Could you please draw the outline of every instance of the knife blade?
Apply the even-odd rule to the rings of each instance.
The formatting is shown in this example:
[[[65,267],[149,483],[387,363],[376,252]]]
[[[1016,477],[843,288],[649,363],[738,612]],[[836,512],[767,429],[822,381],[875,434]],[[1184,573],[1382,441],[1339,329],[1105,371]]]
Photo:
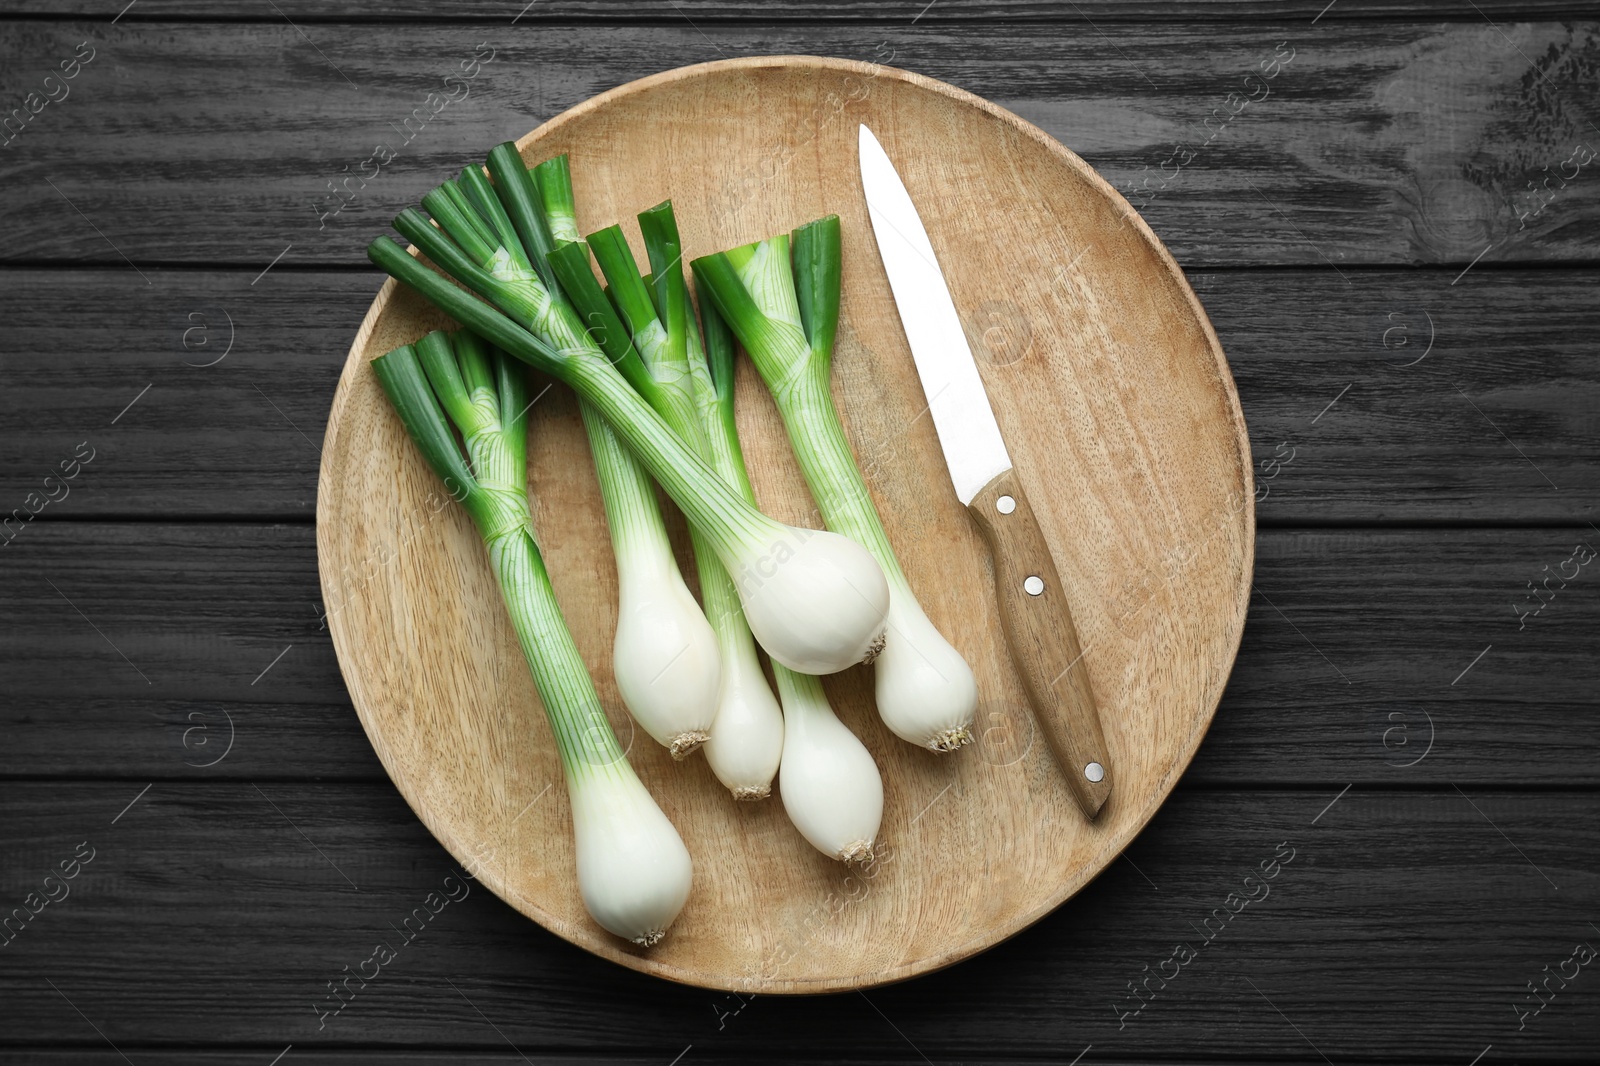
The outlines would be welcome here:
[[[1087,817],[1095,818],[1109,797],[1113,778],[1098,711],[1066,598],[1052,557],[1015,470],[932,244],[903,181],[870,128],[859,126],[859,161],[865,197],[876,241],[957,497],[968,509],[991,550],[1004,632],[1039,726],[1066,777],[1072,795]]]

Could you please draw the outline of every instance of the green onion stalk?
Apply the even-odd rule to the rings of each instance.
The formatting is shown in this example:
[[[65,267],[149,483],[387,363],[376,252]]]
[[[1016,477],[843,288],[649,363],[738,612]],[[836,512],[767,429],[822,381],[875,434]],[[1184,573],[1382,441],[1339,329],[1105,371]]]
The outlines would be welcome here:
[[[568,384],[600,414],[711,545],[733,580],[752,633],[774,659],[810,673],[832,673],[864,660],[881,638],[891,595],[881,567],[860,545],[838,534],[792,527],[768,518],[737,493],[678,436],[647,399],[659,387],[631,345],[621,354],[603,351],[557,283],[549,262],[555,243],[541,205],[538,182],[509,142],[491,151],[487,166],[494,183],[486,193],[471,179],[427,204],[433,217],[411,208],[397,216],[394,226],[444,273],[436,272],[389,239],[379,238],[367,250],[370,258],[393,277],[417,290],[446,314],[514,356]],[[463,199],[483,218],[499,219],[490,202],[498,202],[522,248],[522,254],[497,231],[498,245],[459,214]],[[476,237],[493,258],[486,264],[466,248]]]
[[[951,751],[970,741],[978,691],[971,668],[925,615],[899,563],[850,448],[830,390],[832,351],[839,320],[841,288],[840,227],[835,215],[796,228],[791,237],[781,235],[695,260],[692,265],[701,294],[709,297],[751,357],[774,400],[807,483],[829,529],[844,534],[867,549],[882,567],[891,590],[885,645],[876,660],[876,701],[882,719],[898,737],[937,752]]]
[[[736,461],[742,476],[743,465],[735,437],[730,447],[720,433],[708,433],[723,410],[696,324],[681,264],[681,244],[669,202],[638,215],[652,271],[648,281],[642,276],[619,225],[589,235],[586,246],[566,243],[552,252],[551,261],[563,289],[602,345],[628,338],[656,385],[647,399],[687,445],[738,490],[742,482],[729,476],[729,461]],[[716,633],[722,668],[715,720],[705,750],[710,767],[736,800],[766,799],[779,767],[783,742],[783,715],[765,680],[735,585],[705,536],[690,530],[705,611]],[[592,272],[588,253],[592,251],[610,288],[602,291]],[[752,507],[756,503],[746,483],[741,495]],[[731,419],[731,380],[724,408]],[[731,338],[726,352],[731,373]]]
[[[773,671],[782,700],[780,792],[785,811],[805,839],[823,853],[851,864],[870,862],[882,818],[883,792],[880,771],[866,747],[835,715],[818,677],[793,671],[774,661]],[[708,299],[701,299],[702,330],[691,334],[691,350],[700,349],[707,372],[701,410],[715,469],[747,499],[755,500],[741,448],[734,411],[734,341],[726,325]],[[754,729],[740,729],[725,737],[721,710],[706,752],[714,770],[720,757],[731,762],[751,757],[747,751],[722,752],[718,745],[750,744],[761,735]]]
[[[527,492],[526,457],[526,414],[529,404],[525,366],[463,330],[452,337],[437,331],[373,360],[373,370],[416,447],[477,524],[519,642],[530,669],[559,751],[572,809],[580,892],[591,915],[606,930],[644,946],[659,941],[686,901],[692,878],[692,861],[680,837],[627,762],[559,608],[533,532]]]
[[[648,734],[680,760],[705,743],[716,711],[720,672],[716,637],[681,576],[649,477],[590,402],[579,399],[580,413],[589,441],[612,542],[618,577],[618,620],[613,643],[613,673],[624,703]],[[532,306],[539,304],[537,253],[531,254],[481,170],[469,166],[457,181],[445,183],[424,197],[423,204],[468,257]],[[566,156],[546,161],[532,172],[537,194],[530,208],[542,217],[553,242],[577,234]],[[562,348],[577,344],[582,331],[570,318],[545,311],[545,328]]]

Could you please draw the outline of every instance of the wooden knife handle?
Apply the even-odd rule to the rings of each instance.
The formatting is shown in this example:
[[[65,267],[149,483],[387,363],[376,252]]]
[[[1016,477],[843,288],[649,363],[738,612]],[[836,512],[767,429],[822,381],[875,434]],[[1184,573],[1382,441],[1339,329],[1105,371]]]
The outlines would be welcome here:
[[[1065,775],[1075,800],[1092,820],[1106,802],[1112,786],[1111,770],[1095,701],[1066,598],[1051,553],[1014,471],[1006,471],[985,486],[967,506],[992,551],[1002,622],[1016,667],[1021,673],[1039,726]]]

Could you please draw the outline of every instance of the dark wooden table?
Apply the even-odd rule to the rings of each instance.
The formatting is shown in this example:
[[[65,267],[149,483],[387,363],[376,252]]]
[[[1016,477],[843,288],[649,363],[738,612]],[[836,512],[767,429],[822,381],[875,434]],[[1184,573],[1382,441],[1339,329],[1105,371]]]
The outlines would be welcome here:
[[[206,1064],[857,1062],[1595,1062],[1600,1029],[1600,871],[1599,572],[1600,372],[1594,330],[1600,323],[1600,10],[1564,0],[1196,0],[743,2],[238,0],[2,0],[4,245],[0,245],[0,512],[15,515],[0,538],[0,916],[0,1060],[34,1064]],[[1235,672],[1208,739],[1169,803],[1127,854],[1078,897],[1014,940],[948,972],[859,996],[740,1000],[642,978],[567,946],[480,889],[446,910],[336,1016],[321,1020],[333,982],[443,879],[452,863],[395,793],[359,728],[320,617],[313,528],[319,441],[352,330],[381,282],[362,246],[445,173],[592,94],[656,70],[723,57],[799,51],[903,65],[980,93],[1044,127],[1126,192],[1189,273],[1231,358],[1267,498],[1260,507],[1256,594]],[[328,198],[480,42],[496,50],[467,97],[438,114],[335,216]],[[1223,923],[1206,921],[1262,860],[1292,852],[1266,896]],[[1269,96],[1244,79],[1279,54]],[[1176,944],[1203,947],[1173,976]]]

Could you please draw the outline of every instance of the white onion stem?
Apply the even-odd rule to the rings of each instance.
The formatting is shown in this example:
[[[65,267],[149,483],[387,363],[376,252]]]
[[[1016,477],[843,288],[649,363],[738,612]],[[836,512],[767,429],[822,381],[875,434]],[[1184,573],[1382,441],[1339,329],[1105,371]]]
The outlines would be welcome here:
[[[736,800],[765,799],[778,772],[783,745],[784,718],[761,667],[740,602],[725,569],[701,569],[702,591],[713,628],[717,629],[723,664],[722,688],[711,740],[706,747],[707,760],[719,780],[730,789]],[[733,339],[708,301],[702,303],[703,332],[689,316],[688,359],[695,403],[705,433],[706,455],[712,468],[751,505],[756,503],[743,458],[734,411]]]
[[[881,717],[896,735],[919,746],[943,753],[969,742],[977,704],[977,684],[969,665],[927,618],[899,564],[848,441],[830,390],[832,350],[840,312],[840,257],[838,217],[829,216],[794,231],[792,271],[789,238],[782,235],[694,261],[697,276],[744,345],[773,398],[806,481],[828,528],[866,548],[884,572],[891,600],[881,653],[876,657],[876,696]]]
[[[676,562],[650,480],[607,423],[587,403],[579,403],[588,434],[614,550],[619,588],[617,627],[613,647],[613,671],[623,702],[648,734],[680,760],[707,741],[717,707],[721,670],[716,635],[687,587]]]

